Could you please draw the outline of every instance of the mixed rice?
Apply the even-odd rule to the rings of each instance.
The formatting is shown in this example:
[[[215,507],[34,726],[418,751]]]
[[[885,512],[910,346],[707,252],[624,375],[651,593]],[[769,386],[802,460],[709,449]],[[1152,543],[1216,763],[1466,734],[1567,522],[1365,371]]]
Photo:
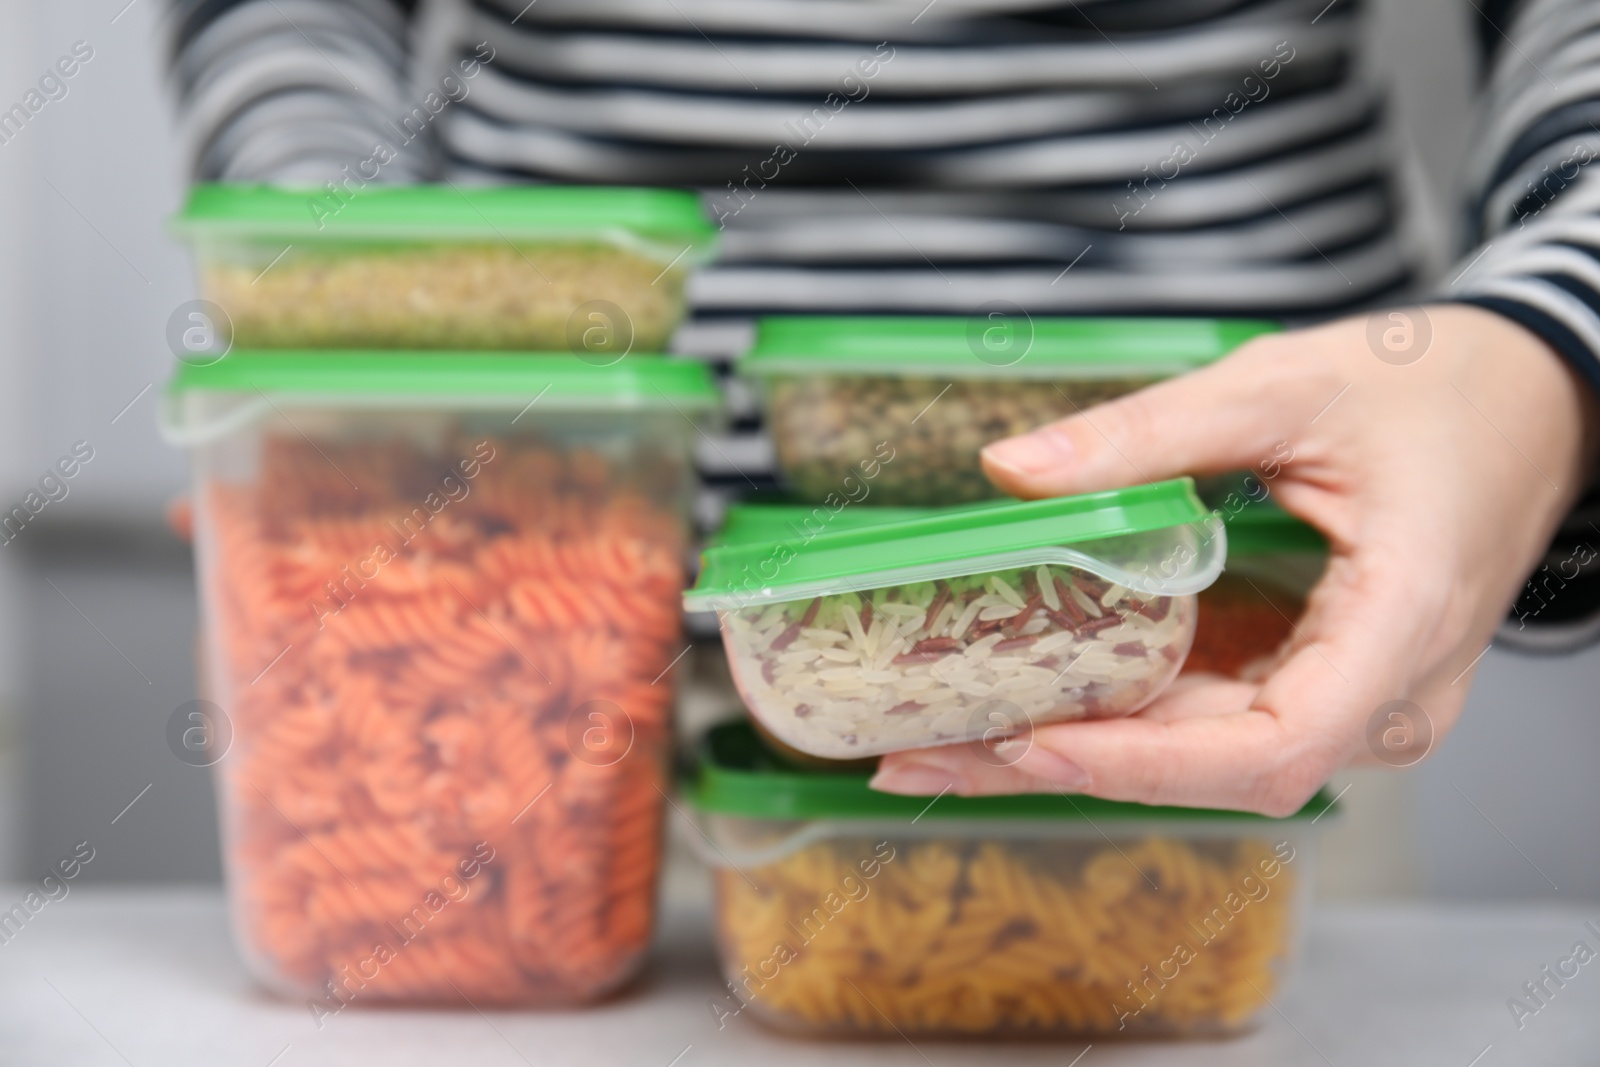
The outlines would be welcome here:
[[[844,759],[992,736],[997,720],[1018,728],[1071,719],[1124,716],[1143,706],[1178,672],[1192,640],[1196,616],[1194,596],[1147,596],[1066,566],[1044,565],[729,611],[724,618],[733,673],[747,704],[773,735],[810,754]]]

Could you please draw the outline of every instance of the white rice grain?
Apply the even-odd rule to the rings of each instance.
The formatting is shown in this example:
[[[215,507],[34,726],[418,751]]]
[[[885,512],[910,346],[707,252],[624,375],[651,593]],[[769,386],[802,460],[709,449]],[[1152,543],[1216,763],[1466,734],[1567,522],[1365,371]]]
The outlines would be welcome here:
[[[1013,606],[1019,609],[1025,606],[1025,601],[1018,592],[998,575],[993,575],[990,579],[990,588]]]
[[[1056,652],[1069,646],[1076,640],[1076,636],[1070,631],[1060,631],[1043,637],[1031,646],[1031,651],[1037,655],[1041,656]]]
[[[975,660],[987,659],[995,645],[1003,639],[999,633],[993,633],[985,636],[967,647],[963,654],[963,659]]]
[[[1151,665],[1147,659],[1139,659],[1125,658],[1120,666],[1112,672],[1112,679],[1119,681],[1129,681],[1145,677],[1151,673]]]
[[[1053,611],[1059,611],[1062,606],[1057,589],[1047,566],[1041,564],[1036,571],[1036,578],[1043,601],[1047,607]]]
[[[968,605],[951,628],[949,636],[957,639],[961,638],[982,609],[976,600],[972,604]]]
[[[866,643],[866,635],[862,628],[857,612],[847,612],[842,616],[855,644],[859,647],[864,647]]]

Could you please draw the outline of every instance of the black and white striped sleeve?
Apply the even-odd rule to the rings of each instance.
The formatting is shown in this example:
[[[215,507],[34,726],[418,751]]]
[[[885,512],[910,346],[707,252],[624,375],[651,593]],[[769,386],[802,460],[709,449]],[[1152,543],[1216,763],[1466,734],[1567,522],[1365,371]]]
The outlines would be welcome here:
[[[1446,291],[1450,299],[1492,310],[1528,328],[1558,351],[1592,388],[1600,392],[1600,117],[1600,0],[1530,0],[1510,6],[1510,17],[1498,24],[1484,10],[1485,42],[1491,52],[1478,141],[1468,166],[1468,231],[1476,240]],[[1497,636],[1497,644],[1527,652],[1566,652],[1600,642],[1600,497],[1592,490],[1560,527],[1540,567],[1529,578]]]
[[[1481,131],[1467,173],[1469,187],[1468,230],[1479,238],[1447,291],[1451,299],[1491,309],[1523,325],[1553,345],[1596,390],[1600,390],[1600,168],[1593,166],[1600,157],[1600,3],[1593,0],[1532,0],[1514,8],[1509,23],[1492,29],[1494,52],[1484,96]]]

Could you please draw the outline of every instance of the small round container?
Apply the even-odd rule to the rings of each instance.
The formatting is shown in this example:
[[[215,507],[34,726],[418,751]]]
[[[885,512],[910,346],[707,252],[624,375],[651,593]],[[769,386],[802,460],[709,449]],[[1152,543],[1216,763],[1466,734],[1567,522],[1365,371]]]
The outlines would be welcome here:
[[[846,760],[899,750],[1009,736],[1049,722],[1130,714],[1147,704],[1178,673],[1195,632],[1195,596],[1221,573],[1227,537],[1202,506],[1188,478],[1127,489],[1044,501],[983,504],[951,509],[892,513],[886,522],[872,509],[813,509],[802,516],[763,517],[744,513],[704,552],[699,583],[684,597],[687,609],[717,611],[734,680],[751,712],[776,739],[810,755]]]
[[[705,859],[715,868],[715,919],[726,992],[710,1005],[721,1027],[736,1025],[743,1015],[796,1035],[817,1036],[1081,1038],[1228,1035],[1249,1029],[1281,993],[1303,929],[1319,831],[1333,805],[1324,793],[1288,820],[1231,812],[1149,807],[1061,795],[929,799],[877,793],[867,788],[868,774],[796,769],[771,757],[744,722],[714,728],[702,746],[688,793]]]
[[[709,418],[719,397],[703,365],[659,358],[596,369],[571,356],[236,351],[211,366],[182,365],[168,392],[164,430],[193,453],[195,545],[204,630],[204,691],[167,736],[180,759],[215,768],[231,914],[243,958],[265,985],[324,1014],[377,1002],[537,1006],[592,1001],[635,975],[650,941],[670,744],[671,668],[683,649],[680,622],[694,418]]]
[[[684,314],[683,286],[689,269],[709,256],[714,233],[694,193],[661,189],[555,186],[460,188],[448,184],[340,189],[211,184],[197,186],[172,226],[195,249],[203,296],[221,307],[231,321],[231,339],[242,348],[308,348],[496,349],[563,352],[589,356],[661,351]]]
[[[1210,672],[1249,681],[1261,680],[1281,649],[1290,641],[1306,605],[1306,598],[1327,564],[1327,543],[1317,530],[1268,502],[1247,502],[1234,507],[1228,498],[1217,509],[1228,534],[1228,555],[1225,572],[1198,596],[1198,626],[1183,672]]]
[[[970,317],[773,317],[761,320],[754,347],[740,363],[740,371],[761,383],[779,464],[794,493],[811,502],[858,497],[863,486],[874,505],[944,506],[1000,496],[983,474],[978,454],[981,447],[1213,361],[1252,337],[1277,329],[1272,323],[1245,320],[1085,318],[1032,318],[1015,309]]]

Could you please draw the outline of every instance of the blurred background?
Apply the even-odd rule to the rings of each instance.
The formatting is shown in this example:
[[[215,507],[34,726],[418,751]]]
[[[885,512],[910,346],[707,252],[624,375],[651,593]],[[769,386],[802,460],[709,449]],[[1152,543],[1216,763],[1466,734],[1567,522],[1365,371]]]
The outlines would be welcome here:
[[[93,50],[66,88],[0,144],[0,499],[9,510],[59,458],[84,441],[93,454],[61,498],[0,547],[0,878],[32,879],[82,839],[98,850],[85,881],[208,882],[221,878],[209,773],[175,759],[165,740],[168,717],[194,695],[195,591],[187,546],[166,527],[165,508],[185,490],[186,457],[159,441],[154,420],[172,357],[166,338],[170,314],[195,294],[189,260],[164,227],[191,177],[299,167],[259,137],[242,148],[205,140],[242,91],[174,42],[223,47],[200,36],[223,4],[164,5],[154,0],[0,6],[0,106],[8,107],[78,41]],[[1409,771],[1359,771],[1339,778],[1347,815],[1333,831],[1319,877],[1327,897],[1403,896],[1482,900],[1600,897],[1600,853],[1572,845],[1573,828],[1600,823],[1600,718],[1593,714],[1600,650],[1563,658],[1529,658],[1489,650],[1462,721],[1436,755]],[[1274,272],[1301,287],[1265,309],[1193,285],[1211,270],[1172,268],[1163,283],[1190,307],[1303,315],[1446,276],[1456,249],[1455,173],[1470,140],[1477,57],[1471,6],[1452,0],[1375,0],[1356,18],[1342,7],[1327,16],[1354,35],[1355,70],[1332,62],[1330,78],[1388,87],[1389,108],[1379,119],[1358,115],[1324,138],[1382,136],[1387,170],[1367,188],[1349,184],[1334,216],[1355,229]],[[745,141],[737,114],[715,120],[717,135],[683,152],[684,135],[662,127],[615,129],[602,144],[585,144],[559,121],[585,72],[575,59],[547,86],[516,75],[549,60],[534,22],[562,17],[560,3],[526,7],[427,5],[422,17],[439,20],[409,66],[377,45],[326,61],[353,96],[408,98],[455,34],[496,40],[496,55],[463,105],[449,110],[405,167],[440,168],[458,182],[550,178],[613,180],[609,166],[667,183],[704,184]],[[770,197],[729,223],[729,260],[691,289],[697,315],[675,342],[686,357],[726,360],[740,349],[749,312],[795,301],[833,308],[862,282],[838,265],[852,256],[872,262],[880,307],[925,271],[973,302],[986,296],[982,271],[961,263],[975,243],[1017,241],[1017,221],[989,202],[833,188],[808,201]],[[1064,311],[1099,308],[1122,270],[1160,246],[1121,240],[1114,219],[1071,218],[1066,196],[1027,235],[1062,248],[1004,254],[1018,266],[1011,283]],[[715,510],[718,485],[771,466],[759,428],[746,418],[702,458]],[[728,711],[718,654],[691,660],[685,728]],[[1224,220],[1217,231],[1237,254],[1221,285],[1248,285],[1279,237]],[[895,153],[844,150],[806,165],[892,175]],[[850,249],[820,250],[786,212],[820,212]],[[1047,284],[1079,245],[1099,242],[1062,286]],[[327,133],[328,159],[340,158],[339,122],[297,119]],[[615,117],[597,105],[582,121],[596,127]],[[413,40],[398,13],[393,48]],[[688,172],[648,171],[684,157]],[[909,236],[889,216],[918,218]],[[277,31],[327,46],[289,24]],[[930,151],[907,133],[904,151]]]

